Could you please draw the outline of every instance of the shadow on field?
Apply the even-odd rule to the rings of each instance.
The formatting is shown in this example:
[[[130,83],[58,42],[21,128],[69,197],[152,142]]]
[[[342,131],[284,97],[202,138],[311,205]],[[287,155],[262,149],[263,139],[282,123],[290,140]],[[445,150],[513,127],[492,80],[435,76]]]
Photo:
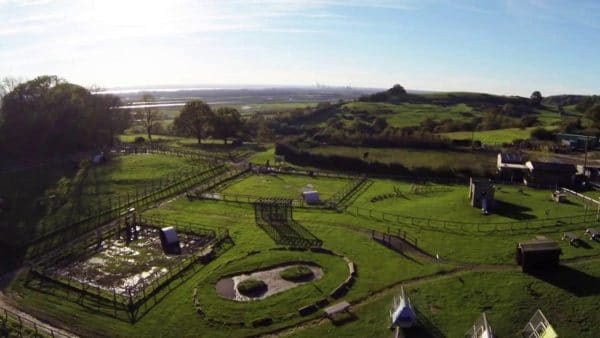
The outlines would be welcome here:
[[[526,220],[535,219],[536,217],[532,215],[526,214],[525,212],[531,211],[531,208],[522,206],[517,204],[515,204],[500,200],[496,200],[495,205],[491,212],[505,217],[514,219],[519,220]]]
[[[410,328],[403,329],[404,337],[409,338],[432,338],[445,337],[445,335],[421,312],[417,309],[415,309],[417,316],[418,322],[418,326]]]
[[[544,271],[532,272],[530,275],[552,285],[571,293],[578,297],[592,296],[600,294],[600,278],[593,276],[581,271],[572,268],[568,266],[560,265],[555,270],[549,271]]]

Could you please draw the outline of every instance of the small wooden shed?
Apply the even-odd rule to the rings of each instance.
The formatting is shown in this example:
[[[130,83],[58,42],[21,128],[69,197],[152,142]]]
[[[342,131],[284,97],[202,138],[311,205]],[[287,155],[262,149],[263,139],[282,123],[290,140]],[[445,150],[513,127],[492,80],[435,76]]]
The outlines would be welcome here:
[[[181,250],[179,238],[175,228],[173,227],[167,227],[160,229],[159,234],[161,242],[163,249],[166,254],[180,254]]]
[[[562,252],[557,242],[546,238],[539,238],[532,240],[518,243],[516,250],[516,258],[517,264],[521,266],[524,272],[538,269],[551,268],[556,268],[559,264],[559,258]]]

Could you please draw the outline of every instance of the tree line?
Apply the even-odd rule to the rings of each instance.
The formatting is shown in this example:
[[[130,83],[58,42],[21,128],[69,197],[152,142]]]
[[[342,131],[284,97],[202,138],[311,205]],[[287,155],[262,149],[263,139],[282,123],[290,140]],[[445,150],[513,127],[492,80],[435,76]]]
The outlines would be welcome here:
[[[4,86],[0,108],[0,146],[5,154],[17,156],[49,156],[65,152],[86,151],[112,145],[117,134],[121,133],[131,125],[131,115],[127,110],[119,109],[121,102],[119,97],[112,95],[96,95],[84,87],[67,82],[55,76],[41,76],[32,80],[9,87]]]

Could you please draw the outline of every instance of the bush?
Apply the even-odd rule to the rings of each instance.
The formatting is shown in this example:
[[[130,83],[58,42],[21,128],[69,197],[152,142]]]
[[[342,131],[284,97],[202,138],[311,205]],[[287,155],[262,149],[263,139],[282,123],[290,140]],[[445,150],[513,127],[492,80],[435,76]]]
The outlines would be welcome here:
[[[138,144],[143,143],[145,142],[145,138],[141,136],[139,136],[135,138],[134,142]]]
[[[237,285],[237,289],[239,293],[246,296],[250,296],[250,297],[259,295],[267,291],[268,287],[263,281],[254,279],[248,279],[241,282]]]
[[[313,278],[314,274],[312,270],[306,266],[295,266],[286,269],[280,272],[280,277],[286,280],[296,282],[309,280]]]
[[[531,137],[540,140],[550,140],[554,139],[554,135],[553,132],[548,130],[544,128],[538,127],[540,128],[536,128],[531,131]]]

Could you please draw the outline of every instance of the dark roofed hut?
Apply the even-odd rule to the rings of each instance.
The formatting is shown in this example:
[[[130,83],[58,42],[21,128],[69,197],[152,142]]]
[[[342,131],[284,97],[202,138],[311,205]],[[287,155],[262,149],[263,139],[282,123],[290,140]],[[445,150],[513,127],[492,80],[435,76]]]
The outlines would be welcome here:
[[[181,250],[179,237],[174,227],[166,227],[159,230],[159,234],[162,246],[165,254],[181,254]]]
[[[559,263],[559,258],[562,252],[557,242],[549,239],[536,239],[518,243],[516,250],[516,258],[517,264],[521,266],[523,271],[525,272],[538,269],[553,268],[557,267]]]
[[[569,164],[531,161],[527,161],[526,165],[528,169],[524,182],[527,186],[540,187],[568,187],[573,185],[575,175],[577,171],[575,165]]]

